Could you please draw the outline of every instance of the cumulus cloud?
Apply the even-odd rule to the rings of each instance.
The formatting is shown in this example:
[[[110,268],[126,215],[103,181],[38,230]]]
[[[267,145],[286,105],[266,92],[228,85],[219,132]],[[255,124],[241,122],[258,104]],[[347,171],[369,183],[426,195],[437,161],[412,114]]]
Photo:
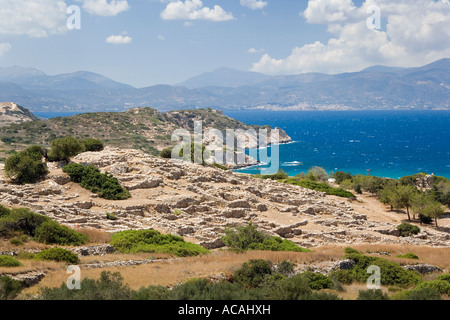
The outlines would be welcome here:
[[[132,42],[132,38],[128,36],[120,35],[112,35],[106,38],[106,43],[113,44],[128,44]]]
[[[168,3],[163,12],[161,12],[161,18],[164,20],[203,20],[216,21],[214,22],[233,20],[234,18],[232,13],[227,12],[220,6],[216,5],[212,8],[204,7],[201,0],[188,0],[182,1],[179,0]]]
[[[76,0],[79,2],[83,2],[83,8],[89,13],[94,15],[105,16],[115,16],[122,12],[127,11],[130,7],[126,0],[109,0],[111,1],[105,0]]]
[[[367,0],[359,7],[355,6],[352,0],[310,0],[307,9],[301,13],[308,23],[326,24],[332,37],[326,43],[318,42],[307,44],[293,49],[289,57],[278,59],[266,54],[251,68],[255,71],[277,74],[282,73],[291,73],[318,72],[333,73],[357,71],[372,65],[379,64],[397,66],[417,66],[429,63],[441,58],[450,57],[450,5],[449,0],[401,0],[397,1],[379,0]],[[381,30],[372,30],[367,27],[368,8],[375,5],[380,6],[382,18],[388,22]]]
[[[64,1],[60,0],[0,0],[0,35],[25,35],[36,38],[42,38],[54,34],[62,33],[67,31],[66,24],[67,15],[66,14],[67,7]]]
[[[259,0],[240,0],[240,4],[243,6],[248,7],[254,10],[262,9],[268,5],[269,4],[265,1]]]

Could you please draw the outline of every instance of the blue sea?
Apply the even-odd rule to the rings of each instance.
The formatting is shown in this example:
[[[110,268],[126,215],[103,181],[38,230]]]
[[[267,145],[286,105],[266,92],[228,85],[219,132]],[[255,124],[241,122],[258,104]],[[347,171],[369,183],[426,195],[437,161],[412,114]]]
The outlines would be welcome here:
[[[224,111],[226,115],[248,124],[261,125],[269,125],[283,129],[293,139],[294,143],[279,146],[280,154],[279,167],[292,176],[304,172],[314,166],[320,166],[330,172],[343,171],[355,174],[368,174],[367,170],[371,169],[370,174],[381,177],[396,178],[421,172],[450,178],[450,111],[344,111],[340,112],[332,111],[327,112],[311,111],[276,112],[272,111]],[[80,112],[46,112],[34,114],[44,118],[50,118],[75,115]],[[253,174],[260,173],[259,166],[238,171]]]
[[[261,125],[269,125],[283,129],[296,142],[280,146],[280,167],[291,176],[304,172],[314,166],[320,166],[330,172],[341,171],[367,175],[370,168],[370,175],[392,178],[396,178],[421,172],[443,176],[450,178],[450,111],[383,111],[303,112],[239,111],[225,111],[226,115],[248,124]],[[239,171],[253,174],[260,173],[258,166]]]

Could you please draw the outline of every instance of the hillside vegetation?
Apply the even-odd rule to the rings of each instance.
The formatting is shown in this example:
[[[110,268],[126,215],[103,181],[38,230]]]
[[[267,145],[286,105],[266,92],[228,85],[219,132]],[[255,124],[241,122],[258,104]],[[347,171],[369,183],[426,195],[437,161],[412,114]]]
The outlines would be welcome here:
[[[100,139],[107,145],[122,148],[140,149],[149,154],[156,155],[165,148],[176,145],[171,140],[171,136],[174,130],[181,128],[193,131],[194,120],[203,120],[203,129],[214,128],[221,130],[230,129],[240,129],[261,128],[257,126],[250,126],[210,109],[200,110],[189,110],[161,113],[151,108],[130,109],[125,112],[109,112],[89,113],[71,116],[11,125],[0,129],[0,138],[3,143],[14,149],[19,150],[25,146],[34,144],[38,145],[49,146],[51,141],[61,137],[71,136],[79,139],[90,138]]]

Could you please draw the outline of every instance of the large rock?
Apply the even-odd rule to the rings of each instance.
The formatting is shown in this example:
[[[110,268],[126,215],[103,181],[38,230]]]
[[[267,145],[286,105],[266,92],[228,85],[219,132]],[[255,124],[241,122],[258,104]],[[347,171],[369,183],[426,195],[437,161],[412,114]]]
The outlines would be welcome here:
[[[436,272],[440,272],[444,271],[440,268],[439,267],[427,264],[419,264],[415,265],[408,265],[402,266],[406,269],[412,271],[416,271],[422,274],[426,274]]]
[[[332,270],[348,270],[352,269],[355,264],[355,262],[354,261],[350,259],[345,259],[347,260],[342,260],[337,262],[333,265]]]
[[[244,208],[249,209],[250,207],[250,203],[246,200],[237,200],[230,202],[228,205],[229,208]]]
[[[146,189],[156,188],[159,186],[163,183],[163,179],[161,178],[150,178],[132,183],[124,186],[127,190]]]

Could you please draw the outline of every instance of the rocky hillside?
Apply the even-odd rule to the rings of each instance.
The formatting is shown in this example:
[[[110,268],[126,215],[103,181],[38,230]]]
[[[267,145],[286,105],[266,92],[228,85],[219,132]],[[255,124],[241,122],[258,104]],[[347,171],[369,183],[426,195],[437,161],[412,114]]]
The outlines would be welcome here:
[[[39,119],[33,115],[30,111],[17,105],[17,104],[9,102],[0,102],[0,127],[7,126],[13,124],[18,124],[26,122],[35,121]]]
[[[72,160],[79,163],[92,164],[113,174],[131,192],[131,199],[114,202],[100,198],[70,181],[69,177],[53,164],[45,181],[32,185],[11,185],[0,177],[0,203],[7,206],[26,207],[73,228],[98,228],[112,232],[121,230],[151,228],[167,233],[180,235],[207,248],[217,248],[223,246],[221,238],[227,226],[245,225],[251,221],[261,229],[270,234],[288,238],[303,247],[314,247],[329,244],[407,244],[449,247],[450,233],[422,225],[420,234],[404,238],[400,237],[396,226],[401,223],[401,218],[391,218],[388,214],[377,216],[369,212],[363,214],[350,202],[296,186],[265,180],[208,167],[155,157],[136,150],[108,148],[101,152],[80,154]],[[117,216],[118,220],[108,220],[105,213],[111,213]]]
[[[246,130],[252,128],[258,129],[258,126],[250,126],[230,118],[215,110],[190,110],[161,113],[151,108],[137,108],[122,112],[104,112],[83,114],[72,116],[12,125],[7,127],[0,128],[0,139],[4,142],[20,145],[38,144],[48,146],[51,140],[59,137],[72,136],[79,138],[91,137],[101,140],[107,145],[122,148],[130,148],[139,149],[154,155],[158,154],[161,150],[175,144],[171,140],[171,135],[175,129],[184,128],[193,132],[194,120],[203,120],[203,127],[205,131],[211,128],[222,130],[229,129],[241,129]],[[290,142],[290,138],[284,131],[280,130],[280,136],[281,142]]]

